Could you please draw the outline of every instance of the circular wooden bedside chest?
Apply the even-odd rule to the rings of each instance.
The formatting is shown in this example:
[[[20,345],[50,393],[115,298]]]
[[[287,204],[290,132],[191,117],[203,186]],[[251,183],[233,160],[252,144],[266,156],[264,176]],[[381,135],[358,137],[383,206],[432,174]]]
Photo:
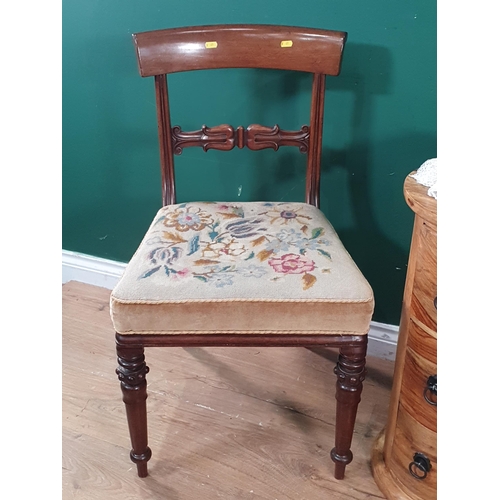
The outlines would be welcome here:
[[[372,468],[375,481],[384,495],[391,500],[427,500],[437,498],[437,282],[437,201],[427,194],[428,188],[416,182],[412,177],[408,176],[404,184],[405,200],[415,214],[414,225],[403,302],[393,383],[387,425],[375,442],[372,452]]]

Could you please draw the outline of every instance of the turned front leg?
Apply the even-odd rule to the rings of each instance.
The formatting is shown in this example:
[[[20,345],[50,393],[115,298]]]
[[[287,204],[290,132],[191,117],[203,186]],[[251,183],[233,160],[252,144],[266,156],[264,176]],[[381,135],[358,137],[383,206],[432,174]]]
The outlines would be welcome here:
[[[151,457],[151,451],[148,446],[146,402],[147,395],[146,386],[147,388],[146,375],[150,369],[145,364],[144,348],[128,348],[123,346],[117,345],[117,353],[119,365],[116,372],[121,383],[121,387],[126,410],[128,424],[132,447],[130,454],[131,460],[136,463],[139,477],[145,477],[148,475],[147,468],[147,462]]]
[[[344,479],[345,469],[346,465],[352,461],[353,456],[350,449],[353,435],[358,405],[361,399],[362,383],[365,377],[366,349],[367,342],[366,341],[361,345],[357,346],[341,347],[338,362],[334,371],[337,375],[336,396],[337,403],[336,416],[336,427],[335,446],[331,452],[331,457],[335,464],[335,479]]]

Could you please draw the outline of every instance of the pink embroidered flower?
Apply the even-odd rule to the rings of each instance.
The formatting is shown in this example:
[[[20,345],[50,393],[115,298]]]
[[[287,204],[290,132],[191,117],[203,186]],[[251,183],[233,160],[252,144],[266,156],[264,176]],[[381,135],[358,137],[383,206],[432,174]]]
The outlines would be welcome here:
[[[189,269],[188,268],[184,268],[180,270],[170,274],[170,278],[175,281],[188,277],[191,273]]]
[[[298,274],[307,273],[315,269],[315,263],[305,257],[300,255],[291,254],[287,254],[277,258],[272,258],[268,260],[269,265],[271,265],[276,272],[287,274]]]

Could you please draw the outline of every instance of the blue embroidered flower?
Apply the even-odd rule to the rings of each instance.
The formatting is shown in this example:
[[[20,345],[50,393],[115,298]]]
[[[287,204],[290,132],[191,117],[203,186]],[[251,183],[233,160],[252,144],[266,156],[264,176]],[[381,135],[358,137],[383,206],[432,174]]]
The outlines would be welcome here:
[[[207,282],[211,284],[216,286],[217,288],[221,288],[225,286],[232,285],[233,283],[233,275],[232,275],[228,273],[215,273],[208,276],[207,277]]]
[[[266,250],[276,253],[280,252],[281,251],[285,252],[289,250],[289,243],[285,241],[278,239],[273,239],[266,244]]]
[[[259,266],[253,265],[253,264],[247,267],[237,269],[238,273],[245,277],[251,277],[260,278],[266,274],[268,272],[266,268]]]
[[[290,245],[295,246],[297,241],[299,241],[303,238],[302,234],[293,229],[284,229],[275,235],[274,239],[270,240],[266,245],[266,250],[272,251],[276,253],[281,251],[285,252],[289,250]]]
[[[172,247],[170,248],[166,247],[159,247],[149,252],[148,256],[150,263],[154,265],[158,263],[169,264],[178,259],[182,256],[183,252],[182,248],[178,247]]]
[[[301,213],[302,208],[293,208],[289,206],[285,203],[279,203],[274,205],[272,209],[266,211],[263,215],[271,218],[271,224],[276,223],[282,225],[288,225],[288,223],[296,223],[304,225],[308,225],[311,217]]]
[[[280,216],[285,219],[292,219],[297,218],[297,213],[291,210],[285,210],[280,213]]]
[[[213,219],[210,214],[197,207],[181,205],[173,209],[165,211],[163,218],[163,225],[167,227],[174,227],[178,231],[185,232],[191,230],[200,231],[208,225],[213,224]]]
[[[156,273],[163,267],[167,276],[171,276],[171,273],[176,273],[176,271],[168,266],[168,265],[177,260],[182,256],[183,252],[182,248],[178,247],[158,247],[148,253],[149,264],[156,267],[151,267],[139,276],[139,279],[144,279]]]
[[[176,222],[182,226],[194,226],[200,224],[201,221],[199,216],[196,214],[185,213],[181,213],[178,217]]]
[[[294,229],[282,229],[276,236],[279,240],[285,241],[293,245],[295,245],[297,241],[301,240],[304,236],[299,232]]]
[[[261,219],[255,218],[257,219],[243,219],[236,222],[232,222],[227,224],[226,228],[234,238],[248,238],[253,237],[259,235],[259,233],[266,232],[266,228],[259,225],[263,222]]]
[[[298,249],[302,251],[309,250],[317,250],[320,246],[320,245],[324,244],[324,239],[322,243],[322,241],[315,239],[302,238],[302,239],[295,242],[294,244]]]

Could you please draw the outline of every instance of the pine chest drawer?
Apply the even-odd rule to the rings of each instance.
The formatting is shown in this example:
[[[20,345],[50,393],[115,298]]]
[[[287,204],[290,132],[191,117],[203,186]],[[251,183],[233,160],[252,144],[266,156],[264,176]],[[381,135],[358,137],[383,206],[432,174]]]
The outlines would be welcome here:
[[[374,478],[383,494],[390,500],[435,500],[437,495],[437,276],[437,204],[435,199],[428,196],[427,189],[409,176],[405,180],[404,189],[405,199],[415,215],[412,239],[404,294],[392,391],[387,425],[376,441],[372,453],[372,466]]]
[[[436,498],[437,476],[437,461],[436,438],[435,433],[420,423],[402,407],[399,412],[397,424],[392,445],[392,451],[387,465],[404,487],[414,498]],[[421,463],[414,455],[419,452],[413,450],[425,450]],[[425,458],[431,465],[429,470],[425,472]]]

